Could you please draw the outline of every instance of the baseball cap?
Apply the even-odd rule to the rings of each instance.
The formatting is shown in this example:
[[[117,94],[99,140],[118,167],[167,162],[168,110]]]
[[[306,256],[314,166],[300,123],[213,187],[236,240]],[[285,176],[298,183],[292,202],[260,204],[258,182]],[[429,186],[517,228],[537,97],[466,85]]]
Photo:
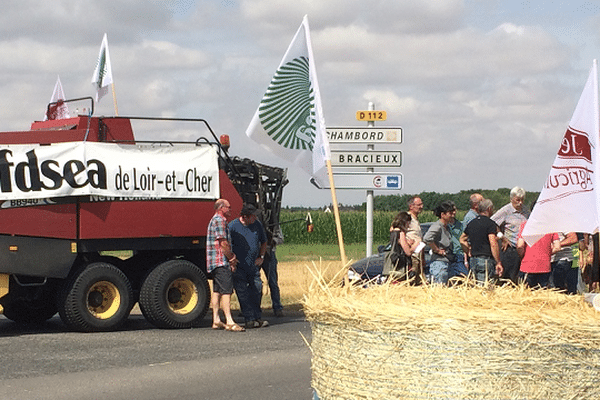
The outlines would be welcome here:
[[[258,214],[258,210],[254,205],[250,204],[244,204],[240,213],[242,215],[256,215]]]

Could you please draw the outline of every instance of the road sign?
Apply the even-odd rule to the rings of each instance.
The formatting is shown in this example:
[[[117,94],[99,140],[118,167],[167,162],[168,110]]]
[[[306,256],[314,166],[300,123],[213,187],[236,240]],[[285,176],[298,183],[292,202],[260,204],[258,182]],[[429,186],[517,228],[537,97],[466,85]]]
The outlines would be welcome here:
[[[387,119],[387,115],[386,111],[380,110],[368,110],[364,111],[357,111],[356,115],[356,119],[360,121],[384,121]]]
[[[336,189],[353,189],[376,190],[400,190],[403,186],[403,178],[402,174],[382,174],[371,172],[349,173],[340,173],[334,172],[333,176]],[[329,188],[329,182],[327,182],[324,188]]]
[[[332,167],[400,167],[402,164],[402,151],[364,151],[342,150],[335,150],[331,149],[331,163]]]
[[[401,127],[330,127],[326,128],[328,139],[330,143],[344,143],[367,144],[392,143],[397,144],[402,143],[403,131]]]

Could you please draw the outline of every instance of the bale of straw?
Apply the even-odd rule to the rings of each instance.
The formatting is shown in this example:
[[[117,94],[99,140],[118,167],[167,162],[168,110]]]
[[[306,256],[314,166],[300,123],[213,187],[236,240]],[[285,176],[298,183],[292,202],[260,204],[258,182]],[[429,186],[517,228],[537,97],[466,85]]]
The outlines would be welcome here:
[[[304,300],[304,311],[312,327],[312,385],[321,400],[340,399],[600,399],[600,315],[580,296],[570,296],[550,290],[532,291],[523,287],[477,287],[467,284],[450,288],[435,286],[382,285],[365,288],[352,286],[340,287],[339,283],[326,282],[317,276]]]

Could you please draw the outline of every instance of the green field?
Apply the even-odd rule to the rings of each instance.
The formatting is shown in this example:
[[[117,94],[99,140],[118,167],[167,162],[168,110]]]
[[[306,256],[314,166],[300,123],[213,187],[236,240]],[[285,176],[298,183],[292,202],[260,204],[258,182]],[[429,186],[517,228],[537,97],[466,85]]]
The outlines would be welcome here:
[[[316,261],[320,259],[329,261],[341,259],[339,245],[335,244],[284,244],[277,247],[277,257],[278,261],[283,262]],[[356,243],[352,244],[344,244],[347,260],[357,260],[365,257],[366,253],[366,245],[363,243]],[[372,254],[377,254],[377,246],[384,243],[374,243]]]
[[[313,232],[308,232],[304,221],[307,215],[307,211],[296,211],[282,210],[280,216],[281,226],[286,244],[338,245],[337,232],[333,213],[320,211],[311,211],[310,215],[312,219],[314,228]],[[364,247],[366,242],[366,211],[342,211],[340,215],[343,239],[346,245],[357,243]],[[376,211],[373,215],[373,240],[374,246],[387,243],[389,239],[389,228],[397,212],[385,211]],[[420,223],[432,222],[438,219],[431,211],[424,211],[419,216]],[[465,212],[460,210],[457,214],[457,219],[462,220]]]

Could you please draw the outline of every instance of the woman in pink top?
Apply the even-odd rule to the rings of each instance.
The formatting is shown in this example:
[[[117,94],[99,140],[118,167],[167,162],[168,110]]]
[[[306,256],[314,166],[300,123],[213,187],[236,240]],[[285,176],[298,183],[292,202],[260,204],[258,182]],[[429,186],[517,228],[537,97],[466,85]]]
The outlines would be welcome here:
[[[548,288],[551,269],[551,255],[561,250],[558,233],[553,233],[547,234],[537,241],[533,246],[529,246],[522,237],[522,232],[526,223],[524,221],[521,225],[517,242],[517,251],[522,258],[520,267],[520,271],[524,278],[525,282],[529,287],[534,288],[539,287],[544,288]]]

